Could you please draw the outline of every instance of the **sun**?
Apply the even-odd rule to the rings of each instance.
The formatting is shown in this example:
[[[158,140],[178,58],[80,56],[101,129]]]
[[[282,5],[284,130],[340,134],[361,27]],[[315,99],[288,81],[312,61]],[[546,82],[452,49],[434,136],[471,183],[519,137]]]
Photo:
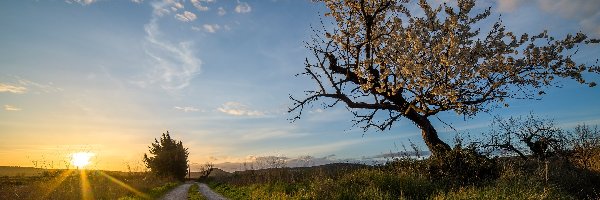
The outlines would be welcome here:
[[[76,152],[71,155],[71,163],[78,168],[83,168],[89,164],[90,164],[90,158],[91,158],[95,155],[94,153],[86,152]]]

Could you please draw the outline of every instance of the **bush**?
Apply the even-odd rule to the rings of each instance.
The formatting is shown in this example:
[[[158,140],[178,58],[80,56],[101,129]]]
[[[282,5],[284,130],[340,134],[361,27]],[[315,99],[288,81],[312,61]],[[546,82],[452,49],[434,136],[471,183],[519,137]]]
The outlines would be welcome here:
[[[573,163],[582,168],[598,172],[600,172],[600,131],[597,126],[592,129],[591,127],[584,124],[585,125],[578,125],[574,131],[571,135],[571,143],[572,149],[571,154],[569,158]]]
[[[476,151],[476,148],[472,145],[468,147],[462,147],[459,141],[455,147],[455,148],[443,155],[433,156],[427,160],[427,170],[430,177],[435,180],[443,180],[449,185],[456,185],[460,186],[479,183],[483,181],[495,179],[499,177],[499,171],[497,165],[496,160],[490,159]]]

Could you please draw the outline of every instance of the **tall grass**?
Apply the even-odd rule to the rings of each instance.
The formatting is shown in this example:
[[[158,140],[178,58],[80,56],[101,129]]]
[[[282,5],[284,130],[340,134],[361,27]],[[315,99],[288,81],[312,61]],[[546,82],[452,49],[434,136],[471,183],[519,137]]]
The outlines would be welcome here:
[[[467,149],[456,148],[449,156],[441,159],[449,159],[453,161],[442,161],[438,158],[420,160],[404,158],[378,166],[347,164],[339,164],[305,168],[285,168],[254,170],[236,172],[229,176],[215,177],[208,182],[211,188],[231,199],[600,199],[600,171],[590,165],[584,166],[568,158],[560,157],[544,160],[533,159],[523,160],[517,157],[508,157],[491,159],[487,161],[480,157],[470,155],[474,151]],[[597,155],[590,153],[589,163],[597,162]],[[440,166],[440,162],[446,163]]]
[[[446,181],[434,179],[418,171],[406,171],[398,168],[394,169],[386,167],[365,167],[347,172],[338,176],[334,176],[314,170],[304,174],[309,177],[292,181],[269,181],[251,183],[231,182],[225,181],[230,179],[213,179],[209,185],[216,191],[231,199],[557,199],[598,198],[592,195],[582,196],[569,192],[562,185],[546,182],[537,174],[507,174],[497,179],[485,181],[470,185],[449,185]],[[599,187],[594,184],[587,187]]]

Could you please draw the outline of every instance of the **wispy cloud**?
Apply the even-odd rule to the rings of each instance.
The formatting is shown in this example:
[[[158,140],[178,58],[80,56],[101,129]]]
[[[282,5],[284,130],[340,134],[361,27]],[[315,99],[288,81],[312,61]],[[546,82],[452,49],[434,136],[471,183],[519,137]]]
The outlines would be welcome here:
[[[32,90],[38,90],[38,92],[48,93],[59,92],[63,91],[63,88],[57,87],[55,86],[51,83],[45,84],[39,83],[22,78],[18,78],[18,80],[19,84],[23,86],[28,88],[32,88]]]
[[[500,0],[502,1],[497,1],[498,3],[498,10],[502,12],[511,12],[517,8],[522,2],[522,0]]]
[[[145,0],[131,0],[132,2],[137,3],[139,4],[143,2]]]
[[[93,3],[97,1],[95,0],[66,0],[64,1],[71,4],[72,3],[77,3],[83,5],[88,5]]]
[[[178,0],[164,0],[160,1],[154,1],[149,4],[153,7],[153,17],[160,16],[168,15],[172,12],[176,12],[179,10],[184,8],[184,4],[182,3]],[[185,10],[183,14],[176,14],[174,17],[180,20],[182,20],[178,18],[184,17],[183,18],[187,19],[185,15]]]
[[[539,6],[545,11],[551,13],[557,13],[562,16],[570,19],[574,19],[578,21],[581,26],[585,29],[594,33],[600,35],[600,1],[594,0],[538,0]]]
[[[20,111],[23,109],[10,105],[4,105],[4,110],[9,111]]]
[[[5,92],[20,94],[25,93],[27,90],[27,88],[25,87],[8,84],[4,83],[0,83],[0,93]]]
[[[178,90],[187,87],[194,76],[200,72],[202,62],[194,54],[192,42],[184,42],[172,43],[164,38],[159,28],[158,19],[162,14],[161,10],[170,4],[165,4],[153,3],[154,14],[150,22],[144,26],[146,34],[144,49],[146,54],[151,58],[149,62],[150,67],[150,71],[146,73],[146,77],[142,80],[133,81],[139,85],[145,87],[150,85],[157,84],[162,88],[168,90]]]
[[[184,12],[180,14],[176,14],[175,17],[177,19],[184,22],[189,22],[193,21],[198,18],[197,17],[195,14],[188,11],[184,11]]]
[[[217,24],[204,24],[203,26],[204,30],[210,33],[214,33],[218,31],[221,27]]]
[[[525,0],[503,0],[498,2],[498,10],[502,12],[511,12],[520,6],[530,3],[535,3],[542,11],[554,14],[557,14],[565,18],[577,20],[580,26],[581,26],[586,30],[594,33],[600,35],[600,11],[600,1],[580,0],[539,0],[535,1]]]
[[[194,7],[195,7],[200,11],[205,11],[209,10],[209,7],[202,4],[207,3],[214,3],[214,0],[192,0],[189,2],[191,2]]]
[[[194,112],[201,111],[197,108],[188,106],[186,107],[175,106],[174,109],[179,110],[185,112]]]
[[[242,2],[238,1],[237,6],[235,8],[235,12],[240,13],[246,13],[251,12],[251,8],[249,4],[245,2]]]
[[[256,110],[252,110],[248,108],[249,107],[245,105],[238,102],[227,102],[217,109],[217,110],[223,113],[236,116],[264,116],[265,114],[266,113]]]
[[[218,15],[221,16],[225,15],[227,13],[225,9],[223,7],[219,7],[218,10]]]
[[[170,4],[172,4],[171,9],[173,11],[177,11],[179,9],[183,9],[184,7],[184,6],[181,2],[175,1],[168,1],[173,3]]]

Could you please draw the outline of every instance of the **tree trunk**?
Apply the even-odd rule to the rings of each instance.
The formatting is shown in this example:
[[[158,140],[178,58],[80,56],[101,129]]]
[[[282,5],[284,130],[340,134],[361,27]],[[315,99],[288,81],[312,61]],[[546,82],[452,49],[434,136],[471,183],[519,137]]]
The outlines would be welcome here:
[[[441,140],[438,135],[437,132],[429,120],[425,117],[420,117],[416,120],[413,120],[421,130],[422,134],[422,137],[425,143],[433,156],[440,155],[442,155],[446,153],[451,150],[450,146]]]

